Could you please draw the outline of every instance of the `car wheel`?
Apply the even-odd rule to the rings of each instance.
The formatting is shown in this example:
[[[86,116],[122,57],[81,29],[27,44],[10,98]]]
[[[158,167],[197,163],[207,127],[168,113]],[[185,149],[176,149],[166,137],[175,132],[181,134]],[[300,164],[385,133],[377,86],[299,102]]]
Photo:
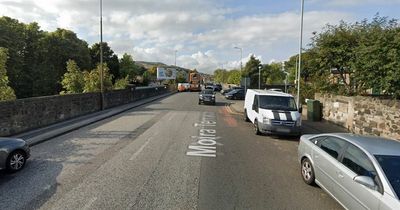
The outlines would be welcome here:
[[[26,154],[22,151],[18,150],[13,152],[8,156],[6,163],[6,167],[9,172],[16,172],[20,170],[25,166],[26,160]]]
[[[250,122],[250,121],[247,114],[247,110],[245,108],[244,113],[244,121],[246,122]]]
[[[254,130],[256,135],[260,135],[261,133],[259,129],[258,122],[256,119],[254,122]]]
[[[314,184],[315,178],[314,170],[311,162],[308,158],[304,158],[301,163],[301,172],[303,180],[306,184],[310,185]]]
[[[199,101],[198,103],[200,106],[201,102],[201,101]]]

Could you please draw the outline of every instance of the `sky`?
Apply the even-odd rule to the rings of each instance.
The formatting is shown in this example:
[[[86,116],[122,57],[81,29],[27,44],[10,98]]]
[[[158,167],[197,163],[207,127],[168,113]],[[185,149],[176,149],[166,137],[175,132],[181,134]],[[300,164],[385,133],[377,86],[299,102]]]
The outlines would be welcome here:
[[[205,73],[211,73],[218,68],[234,69],[240,66],[240,50],[233,48],[238,47],[243,49],[243,65],[253,53],[263,63],[284,61],[298,52],[300,34],[300,10],[301,0],[146,0],[103,0],[103,40],[109,44],[116,54],[120,57],[125,53],[131,54],[135,60],[157,62],[173,65],[175,61],[175,50],[177,66],[198,70]],[[0,0],[0,16],[9,16],[25,23],[38,22],[42,29],[48,31],[53,31],[58,28],[65,28],[73,31],[82,39],[87,41],[91,45],[99,41],[99,0]],[[326,24],[336,25],[342,20],[352,22],[373,18],[377,13],[381,16],[399,19],[400,0],[305,0],[304,15],[304,47],[309,43],[313,32],[321,32]]]

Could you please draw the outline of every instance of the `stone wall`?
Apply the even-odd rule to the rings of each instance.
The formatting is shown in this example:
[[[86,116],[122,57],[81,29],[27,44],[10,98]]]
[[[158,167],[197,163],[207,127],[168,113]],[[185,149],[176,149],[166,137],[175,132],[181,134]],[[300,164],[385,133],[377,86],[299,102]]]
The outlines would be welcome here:
[[[316,94],[315,99],[321,101],[323,108],[323,118],[326,120],[342,126],[346,128],[350,131],[359,134],[366,134],[386,137],[394,139],[400,140],[400,101],[396,100],[373,97],[365,97],[361,96],[351,97],[326,95]]]
[[[4,102],[0,102],[0,136],[8,136],[17,134],[26,131],[42,127],[76,117],[102,110],[101,109],[101,93],[84,93],[82,94],[74,94],[37,97]],[[109,108],[129,103],[146,98],[167,93],[169,90],[163,87],[148,87],[144,88],[131,88],[123,90],[116,90],[104,93],[105,102],[104,107]]]

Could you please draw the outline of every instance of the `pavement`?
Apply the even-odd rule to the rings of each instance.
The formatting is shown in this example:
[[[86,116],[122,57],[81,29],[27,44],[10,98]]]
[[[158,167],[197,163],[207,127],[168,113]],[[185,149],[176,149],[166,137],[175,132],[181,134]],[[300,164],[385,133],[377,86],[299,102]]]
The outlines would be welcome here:
[[[306,107],[303,106],[302,121],[303,129],[303,133],[306,134],[330,133],[346,133],[350,132],[347,129],[324,120],[320,121],[311,121],[307,119],[307,111]],[[239,114],[243,114],[244,112],[244,100],[232,100],[229,105],[233,111]]]
[[[152,102],[161,98],[169,96],[176,92],[172,92],[144,99],[131,103],[115,107],[101,111],[89,114],[71,119],[58,123],[53,124],[42,128],[36,129],[16,135],[12,136],[12,137],[24,139],[27,143],[31,146],[35,145],[47,140],[63,134],[80,128],[99,121],[113,116],[128,110],[142,105],[148,103]]]

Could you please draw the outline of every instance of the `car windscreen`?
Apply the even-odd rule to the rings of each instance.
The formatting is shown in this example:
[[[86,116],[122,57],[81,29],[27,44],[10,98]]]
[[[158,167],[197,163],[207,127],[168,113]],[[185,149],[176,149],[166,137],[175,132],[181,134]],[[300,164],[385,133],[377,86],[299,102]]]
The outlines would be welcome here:
[[[203,90],[202,89],[201,94],[213,94],[214,93],[213,90],[205,89],[207,90]]]
[[[292,97],[278,96],[274,96],[260,95],[259,98],[259,107],[263,109],[279,110],[288,111],[296,111],[297,109],[296,104],[293,98]]]
[[[400,196],[400,156],[379,155],[375,155],[375,157],[379,163],[392,187],[397,195],[398,199]]]

